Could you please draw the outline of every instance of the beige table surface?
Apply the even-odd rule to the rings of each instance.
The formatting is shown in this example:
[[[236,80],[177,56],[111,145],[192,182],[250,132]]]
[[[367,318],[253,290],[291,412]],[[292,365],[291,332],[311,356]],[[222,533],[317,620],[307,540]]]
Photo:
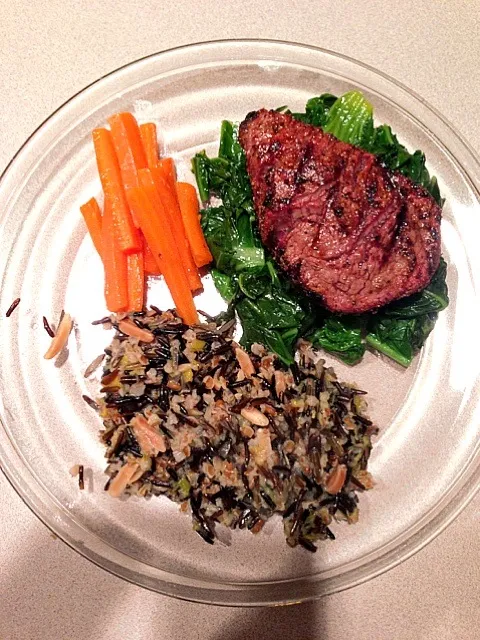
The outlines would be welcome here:
[[[39,123],[77,90],[118,66],[155,51],[195,41],[231,37],[259,37],[292,40],[326,47],[350,55],[383,70],[416,90],[449,118],[476,149],[480,151],[480,33],[479,4],[474,0],[312,0],[176,1],[144,0],[2,0],[0,4],[0,170]],[[315,604],[271,610],[227,609],[179,602],[132,586],[96,567],[65,546],[35,518],[0,473],[0,640],[114,639],[143,640],[170,638],[187,639],[302,639],[403,640],[474,639],[480,637],[480,494],[454,523],[424,550],[388,573],[354,589],[323,599]]]

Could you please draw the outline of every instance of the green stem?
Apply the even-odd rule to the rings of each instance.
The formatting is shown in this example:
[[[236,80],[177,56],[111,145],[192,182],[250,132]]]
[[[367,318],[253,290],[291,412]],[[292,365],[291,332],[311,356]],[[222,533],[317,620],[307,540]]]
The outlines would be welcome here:
[[[398,363],[402,366],[406,368],[410,365],[412,359],[404,356],[397,351],[391,347],[380,341],[377,337],[372,334],[367,334],[366,338],[366,342],[373,348],[378,351],[383,353]]]

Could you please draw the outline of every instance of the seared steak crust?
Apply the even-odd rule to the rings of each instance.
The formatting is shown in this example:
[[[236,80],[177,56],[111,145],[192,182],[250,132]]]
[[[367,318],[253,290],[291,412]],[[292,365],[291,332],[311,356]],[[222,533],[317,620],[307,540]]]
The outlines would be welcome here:
[[[247,163],[262,240],[279,264],[292,279],[309,291],[321,297],[325,306],[336,312],[357,313],[374,309],[424,288],[429,282],[439,263],[441,209],[425,189],[403,176],[384,167],[374,155],[336,139],[318,128],[297,121],[289,115],[263,109],[248,115],[240,127],[239,140],[246,154]]]

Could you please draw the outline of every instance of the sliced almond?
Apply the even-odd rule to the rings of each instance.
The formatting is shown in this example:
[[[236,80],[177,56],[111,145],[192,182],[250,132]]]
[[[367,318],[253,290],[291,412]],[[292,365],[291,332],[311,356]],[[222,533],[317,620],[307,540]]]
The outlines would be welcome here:
[[[59,354],[66,344],[73,325],[73,321],[69,313],[64,313],[55,336],[54,336],[48,349],[44,356],[46,360],[52,359]]]
[[[262,427],[265,427],[269,425],[269,421],[267,416],[266,416],[260,411],[256,407],[246,406],[241,411],[241,415],[252,424]]]
[[[138,463],[129,461],[123,466],[112,480],[108,489],[108,493],[113,497],[119,497],[124,491],[129,484],[131,484],[133,478],[140,468]]]
[[[139,327],[128,319],[124,319],[119,322],[118,327],[120,331],[129,336],[138,338],[141,342],[151,343],[154,339],[154,334],[146,329]]]
[[[143,415],[138,415],[131,420],[132,429],[143,454],[150,456],[156,456],[160,452],[166,452],[166,445],[164,436],[160,434],[156,427],[150,424]]]
[[[374,488],[374,481],[372,476],[369,471],[363,470],[355,472],[354,477],[368,490]]]
[[[340,464],[329,474],[325,488],[328,493],[334,495],[340,492],[345,482],[347,474],[347,469],[346,465]]]
[[[215,381],[213,377],[209,375],[208,375],[203,379],[203,383],[206,389],[211,390],[213,389],[215,385]]]
[[[278,397],[280,398],[285,391],[286,389],[286,383],[285,376],[283,372],[279,370],[274,371],[275,383],[275,390]]]
[[[265,404],[263,408],[264,413],[271,416],[276,416],[277,414],[277,410],[276,412],[275,408],[268,404]]]
[[[255,369],[253,364],[248,354],[244,350],[239,347],[235,348],[235,354],[241,369],[246,377],[251,377],[255,373]]]

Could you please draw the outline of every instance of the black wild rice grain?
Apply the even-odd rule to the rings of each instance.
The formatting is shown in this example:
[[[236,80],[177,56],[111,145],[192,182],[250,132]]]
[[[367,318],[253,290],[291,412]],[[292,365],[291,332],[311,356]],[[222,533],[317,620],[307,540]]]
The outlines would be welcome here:
[[[276,505],[275,503],[265,491],[261,489],[260,494],[263,499],[270,508],[275,510],[276,509]]]
[[[329,527],[325,527],[325,532],[329,539],[330,538],[331,540],[335,540],[336,538],[334,534],[330,529]]]
[[[366,489],[366,488],[356,477],[351,474],[350,477],[350,481],[363,491],[367,490]]]
[[[171,487],[171,483],[154,478],[150,477],[149,480],[154,486],[165,488],[169,488]]]
[[[111,323],[111,318],[108,316],[106,316],[102,318],[94,321],[93,320],[91,324],[95,326],[96,325],[104,324],[107,323]]]
[[[198,313],[204,317],[207,321],[209,323],[215,323],[215,318],[204,311],[197,309]]]
[[[14,311],[16,309],[20,302],[21,301],[20,298],[16,298],[12,303],[5,314],[8,319]]]
[[[305,538],[300,536],[298,539],[298,543],[307,550],[313,553],[317,551],[317,547],[311,542],[307,539]]]
[[[207,362],[215,356],[223,355],[231,351],[232,347],[230,343],[225,343],[216,348],[206,352],[202,354],[202,356],[198,358],[198,361],[203,364]]]
[[[88,396],[86,395],[82,395],[83,400],[93,409],[98,412],[100,408],[98,404]]]
[[[203,330],[198,330],[197,329],[196,334],[197,339],[202,340],[207,342],[223,339],[222,335],[217,331],[207,330],[209,331]]]
[[[105,354],[101,354],[95,358],[86,369],[84,373],[84,377],[87,378],[94,373],[103,361],[105,356]]]
[[[231,389],[235,389],[246,386],[246,385],[251,384],[251,381],[248,379],[243,379],[245,380],[236,381],[229,384],[229,388]]]
[[[151,304],[150,307],[155,313],[161,316],[162,314],[161,310],[157,307],[156,306]]]
[[[291,371],[296,385],[300,384],[302,378],[300,370],[296,362],[293,362],[290,366]]]
[[[208,544],[213,545],[215,538],[204,520],[200,520],[197,518],[194,524],[194,531],[200,535]]]
[[[168,428],[163,425],[159,425],[160,429],[165,436],[170,439],[173,439],[173,435],[172,434],[168,429]]]
[[[251,518],[252,518],[252,512],[250,508],[246,508],[242,513],[238,522],[238,526],[240,529],[244,529],[247,525],[247,521]]]
[[[80,490],[84,490],[84,467],[83,465],[79,465],[78,474],[78,480],[79,488]]]
[[[167,467],[166,470],[166,471],[175,482],[178,482],[179,478],[177,473],[175,469],[170,467],[171,468]]]
[[[362,425],[368,427],[373,425],[372,421],[356,413],[353,418],[354,420]]]
[[[227,334],[235,327],[236,323],[236,322],[235,318],[232,318],[232,319],[226,322],[218,328],[219,333],[223,334]]]
[[[43,326],[48,335],[52,338],[55,337],[55,334],[48,321],[46,317],[44,315],[43,318]]]

